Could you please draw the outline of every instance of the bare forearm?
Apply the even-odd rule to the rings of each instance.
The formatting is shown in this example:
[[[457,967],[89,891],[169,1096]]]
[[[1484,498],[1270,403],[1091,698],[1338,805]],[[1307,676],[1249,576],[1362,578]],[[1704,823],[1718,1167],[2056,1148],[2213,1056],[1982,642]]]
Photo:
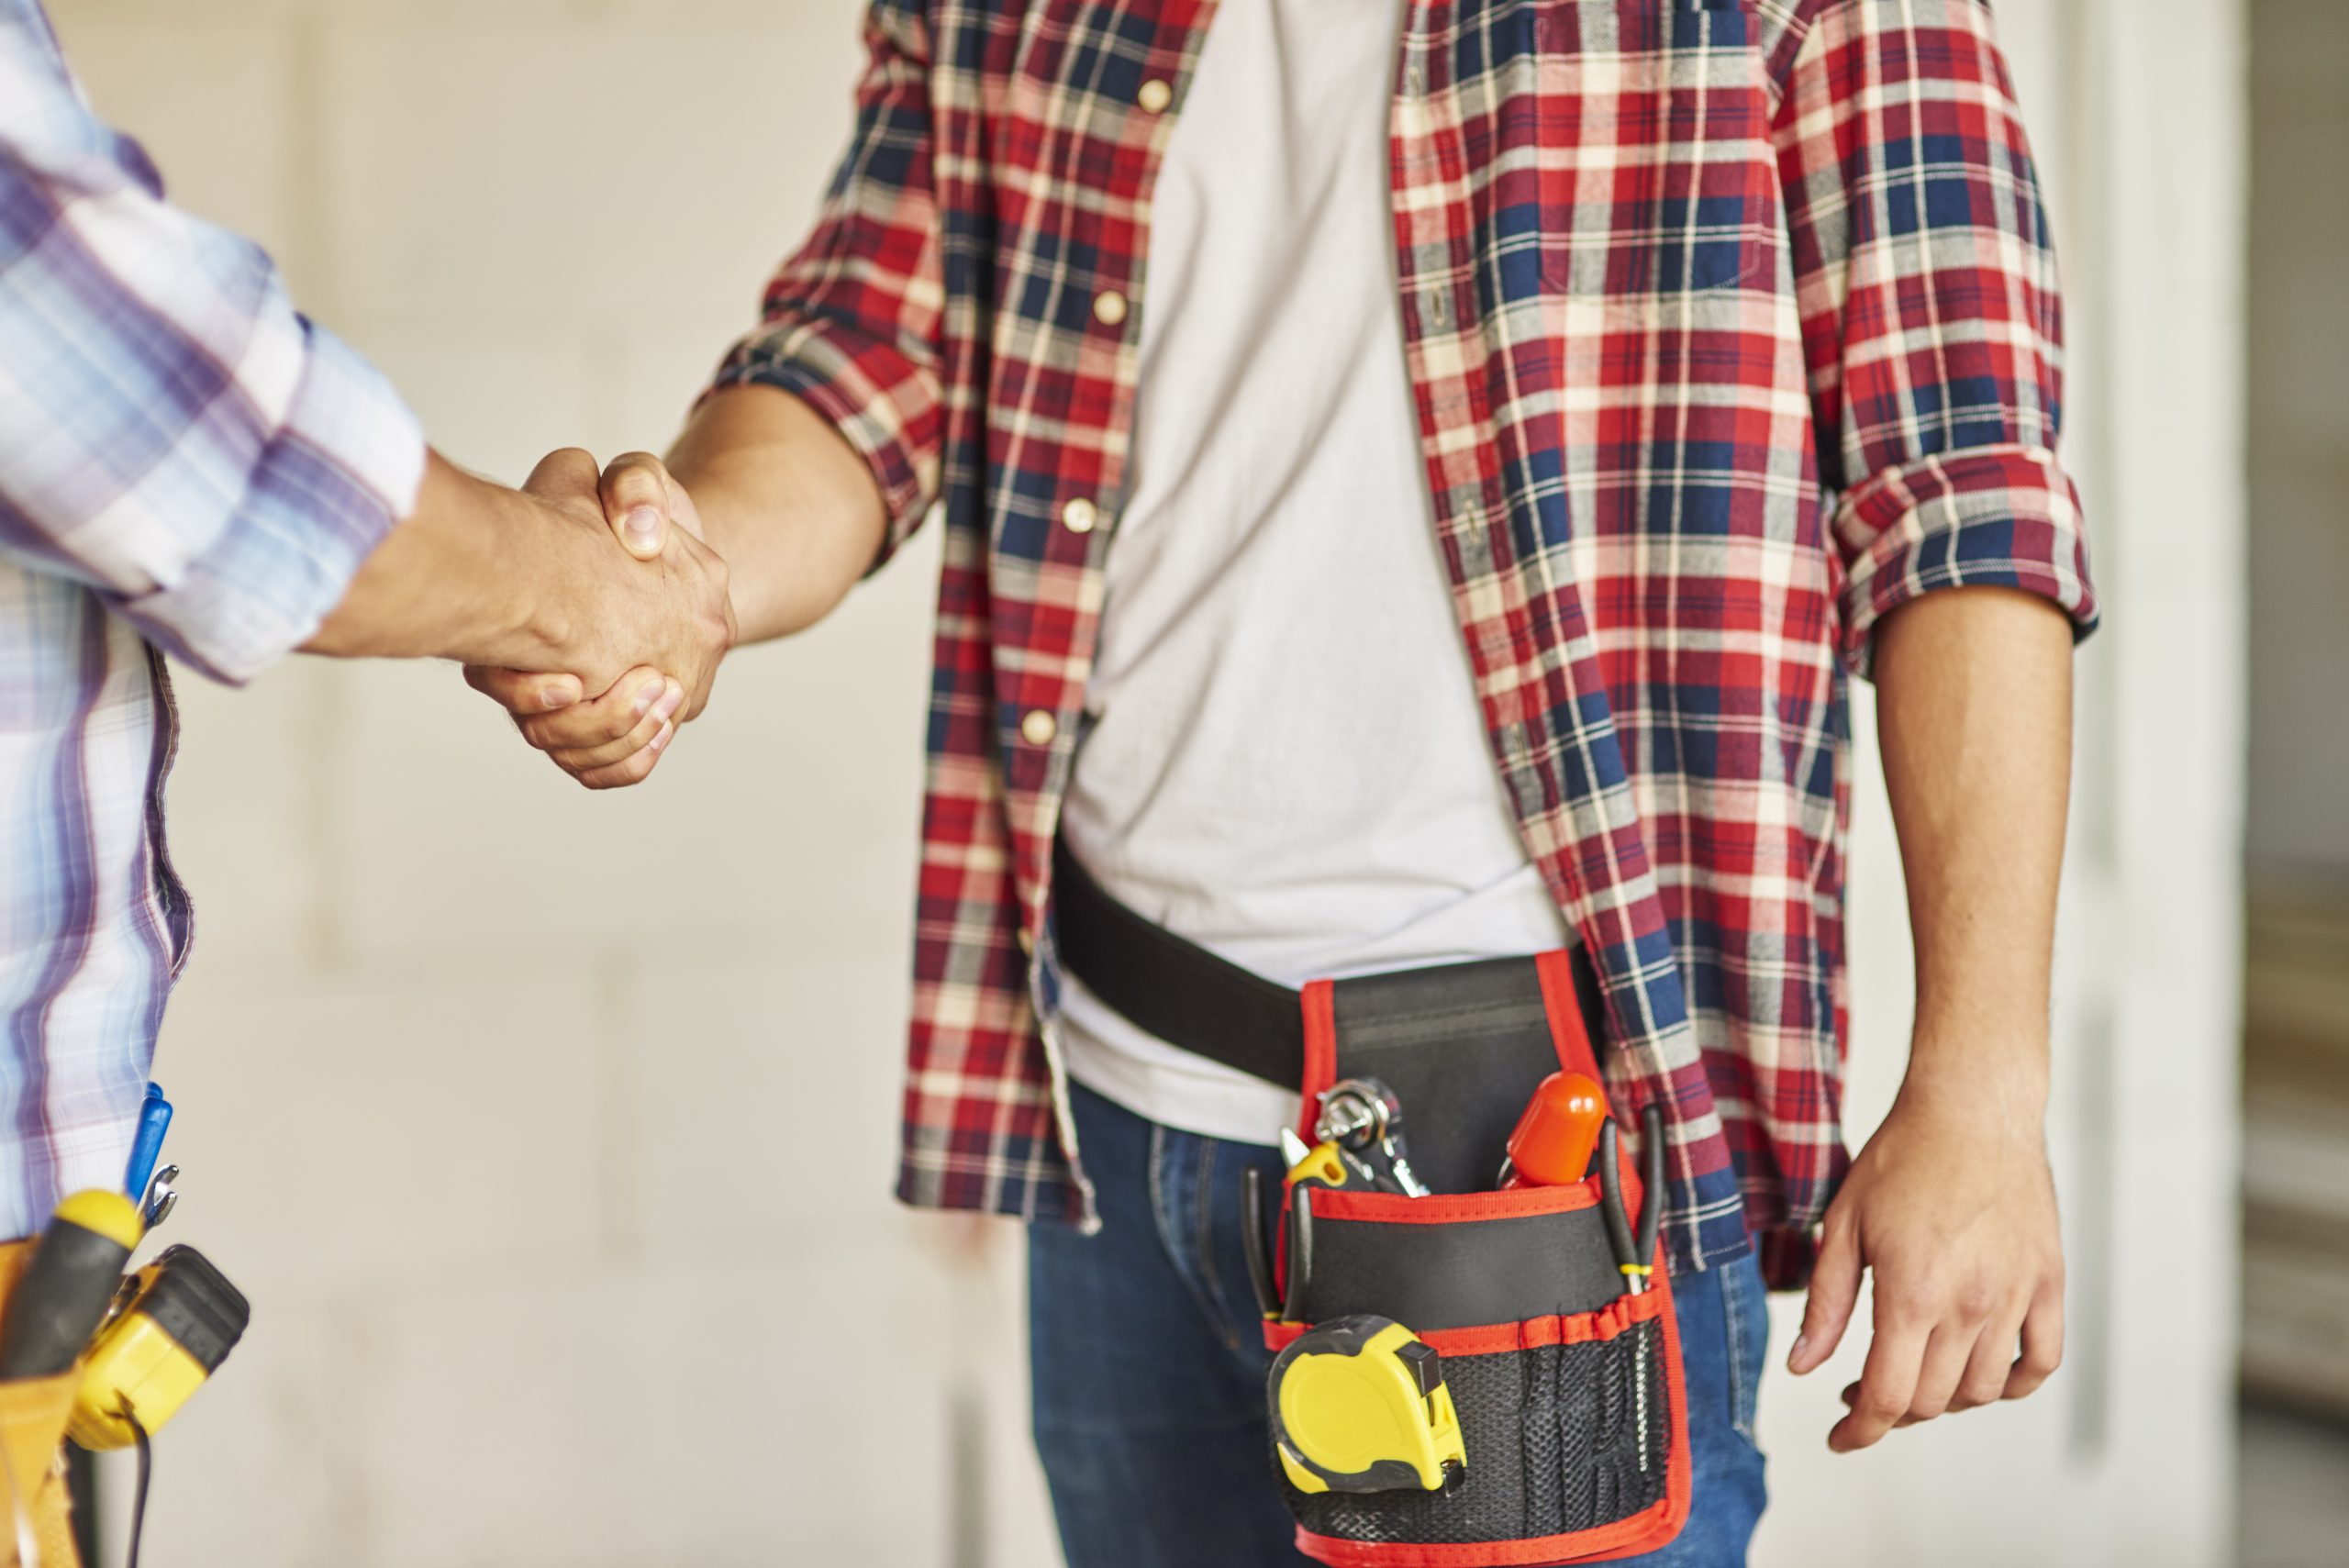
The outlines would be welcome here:
[[[550,557],[561,544],[535,509],[515,493],[461,471],[431,452],[416,510],[389,534],[356,573],[344,597],[303,651],[340,657],[441,657],[537,670],[556,668],[549,662],[563,638],[551,623],[553,605],[541,592]]]
[[[1917,971],[1917,1019],[1908,1092],[1987,1095],[2035,1124],[2044,1106],[2050,964],[2070,774],[2072,639],[2063,612],[2034,595],[1995,587],[1932,593],[1895,612],[1877,631],[1876,655],[1881,751],[1907,882]]]
[[[668,456],[669,472],[690,493],[711,546],[729,562],[740,640],[748,642],[790,635],[818,621],[841,600],[872,563],[883,542],[886,519],[881,495],[865,463],[825,417],[786,392],[756,385],[729,388],[711,397],[697,410]]]

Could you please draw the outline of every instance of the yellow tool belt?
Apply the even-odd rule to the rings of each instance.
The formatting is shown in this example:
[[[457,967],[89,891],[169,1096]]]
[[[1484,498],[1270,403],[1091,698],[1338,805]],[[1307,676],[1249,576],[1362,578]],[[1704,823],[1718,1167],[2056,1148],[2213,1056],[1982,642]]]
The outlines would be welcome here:
[[[11,1481],[30,1518],[41,1568],[80,1568],[63,1465],[62,1442],[82,1375],[79,1365],[55,1377],[0,1382],[0,1458],[5,1460],[7,1474],[0,1479],[0,1568],[22,1568],[8,1485]],[[0,1243],[0,1310],[4,1310],[32,1252],[32,1240]]]

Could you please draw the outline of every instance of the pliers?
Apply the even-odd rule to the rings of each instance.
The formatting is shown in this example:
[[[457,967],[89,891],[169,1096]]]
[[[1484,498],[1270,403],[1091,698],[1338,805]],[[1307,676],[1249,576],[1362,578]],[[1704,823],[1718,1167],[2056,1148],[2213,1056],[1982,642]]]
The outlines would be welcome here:
[[[1263,1171],[1252,1167],[1243,1172],[1242,1244],[1256,1304],[1266,1320],[1299,1322],[1305,1289],[1311,1273],[1312,1228],[1309,1191],[1320,1183],[1313,1179],[1296,1180],[1288,1189],[1288,1255],[1285,1294],[1276,1287],[1272,1246],[1266,1225],[1265,1184]]]
[[[1642,1110],[1643,1203],[1635,1240],[1620,1188],[1620,1137],[1617,1124],[1611,1117],[1601,1127],[1598,1157],[1602,1212],[1616,1261],[1633,1295],[1645,1290],[1652,1270],[1663,1207],[1664,1160],[1663,1107],[1652,1103]]]

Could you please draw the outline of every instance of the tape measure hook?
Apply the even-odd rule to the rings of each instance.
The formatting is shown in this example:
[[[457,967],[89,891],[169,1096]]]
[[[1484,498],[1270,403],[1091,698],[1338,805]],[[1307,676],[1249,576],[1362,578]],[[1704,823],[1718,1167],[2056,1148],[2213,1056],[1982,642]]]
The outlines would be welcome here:
[[[148,1185],[140,1207],[144,1228],[150,1231],[161,1226],[175,1207],[180,1195],[169,1184],[180,1175],[181,1168],[175,1164],[167,1164],[155,1172]]]

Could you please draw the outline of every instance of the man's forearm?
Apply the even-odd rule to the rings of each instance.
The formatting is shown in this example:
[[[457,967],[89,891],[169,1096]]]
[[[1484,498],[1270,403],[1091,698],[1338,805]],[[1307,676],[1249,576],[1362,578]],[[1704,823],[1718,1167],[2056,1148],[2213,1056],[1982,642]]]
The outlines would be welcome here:
[[[558,668],[552,658],[566,639],[556,620],[562,606],[542,593],[550,555],[564,544],[539,508],[513,491],[466,473],[432,452],[414,512],[391,531],[358,571],[344,596],[303,651],[340,657],[444,657],[536,670]]]
[[[2072,638],[2067,617],[2050,603],[2023,592],[1987,587],[1936,591],[1894,612],[1877,630],[1875,658],[1881,751],[1906,877],[1916,959],[1917,1018],[1908,1093],[1992,1095],[1994,1105],[2037,1126],[2044,1114],[2050,963],[2070,777]]]
[[[874,561],[885,537],[886,512],[870,470],[829,420],[795,396],[774,388],[752,385],[725,389],[701,405],[666,459],[671,473],[692,496],[710,544],[729,564],[739,639],[747,642],[790,635],[818,621],[839,603]]]

